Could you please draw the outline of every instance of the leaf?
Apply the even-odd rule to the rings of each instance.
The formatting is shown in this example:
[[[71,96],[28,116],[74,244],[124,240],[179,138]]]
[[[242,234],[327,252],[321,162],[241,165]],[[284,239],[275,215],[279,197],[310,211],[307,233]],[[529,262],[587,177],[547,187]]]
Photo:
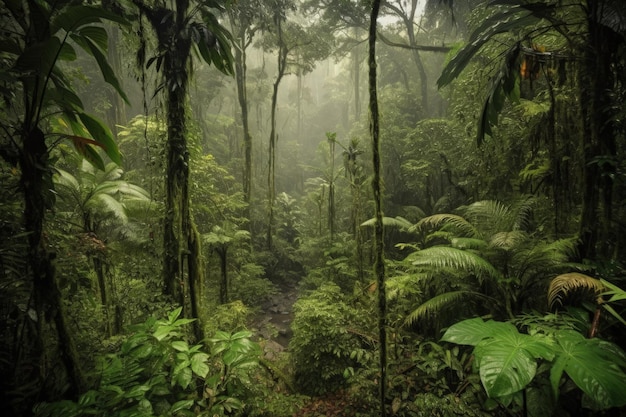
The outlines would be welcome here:
[[[108,11],[100,7],[77,5],[64,8],[53,20],[51,26],[52,33],[56,33],[60,28],[67,32],[71,32],[83,26],[95,23],[100,23],[102,19],[125,25],[131,24],[123,17]]]
[[[77,35],[71,35],[73,40],[79,45],[88,53],[95,58],[104,79],[107,83],[114,87],[114,88],[126,103],[130,105],[130,101],[123,90],[113,70],[109,64],[107,58],[99,47],[90,38]]]
[[[496,14],[485,20],[482,25],[473,32],[468,42],[450,61],[443,70],[441,75],[437,81],[438,88],[442,88],[457,78],[473,58],[488,41],[498,34],[510,32],[521,27],[527,26],[537,21],[537,18],[530,13],[519,8],[512,8]]]
[[[542,357],[551,358],[553,354],[549,346],[531,336],[518,333],[513,327],[513,331],[499,332],[495,333],[493,337],[484,340],[477,345],[474,351],[482,383],[489,397],[499,397],[512,394],[521,390],[527,386],[535,376],[537,365],[535,358]]]
[[[183,410],[189,410],[193,407],[194,403],[194,399],[187,399],[189,400],[184,400],[178,401],[171,406],[168,412],[172,415],[177,412]]]
[[[198,352],[191,357],[191,368],[194,373],[203,378],[206,378],[210,370],[207,362],[209,357],[206,353]]]
[[[426,318],[430,315],[436,314],[444,308],[454,304],[460,302],[468,297],[476,296],[477,297],[484,297],[484,295],[479,293],[467,291],[452,291],[441,294],[439,294],[431,298],[420,305],[407,316],[404,324],[410,326],[422,318]]]
[[[495,326],[491,325],[479,318],[470,319],[464,320],[449,327],[445,333],[441,340],[458,344],[475,346],[487,337],[491,337],[496,330]]]
[[[593,301],[599,295],[605,290],[604,284],[600,280],[578,272],[572,272],[559,275],[551,281],[548,290],[548,302],[551,307],[553,307],[557,304],[562,305],[565,298],[577,291],[584,291],[588,293]]]
[[[188,387],[192,380],[192,371],[186,364],[185,366],[181,368],[179,372],[176,373],[176,383],[184,389]]]
[[[180,315],[182,311],[182,307],[179,307],[177,308],[168,314],[168,322],[171,324],[173,324]]]
[[[183,352],[187,352],[189,351],[189,347],[186,341],[178,340],[177,341],[173,341],[171,344],[172,348],[178,351]]]
[[[467,275],[474,274],[481,280],[485,278],[496,281],[500,278],[500,273],[493,265],[483,258],[471,252],[451,247],[435,246],[412,253],[407,258],[413,265],[419,266],[446,267],[466,271]]]
[[[174,326],[166,325],[161,325],[152,333],[153,337],[160,341],[164,339],[165,339],[166,336],[170,335],[171,332],[176,329]]]
[[[108,36],[106,31],[103,27],[95,26],[87,26],[80,29],[77,33],[83,37],[88,38],[94,42],[101,50],[106,51],[108,48]]]
[[[500,397],[514,394],[527,386],[534,377],[537,369],[536,359],[541,358],[552,360],[554,354],[552,346],[543,339],[538,337],[519,333],[513,324],[493,321],[484,322],[478,318],[463,321],[452,326],[446,332],[441,340],[462,344],[476,345],[474,352],[482,383],[489,397]]]
[[[624,354],[618,347],[608,342],[597,339],[587,339],[575,331],[563,330],[556,335],[560,350],[557,361],[559,367],[550,378],[556,393],[555,385],[557,381],[558,371],[562,368],[580,389],[592,399],[597,408],[604,409],[626,405],[626,375],[623,364],[618,365],[621,358],[615,356],[617,352]]]
[[[121,155],[114,140],[111,131],[100,121],[94,117],[85,113],[81,112],[77,115],[92,136],[102,147],[109,158],[118,165],[122,165]]]

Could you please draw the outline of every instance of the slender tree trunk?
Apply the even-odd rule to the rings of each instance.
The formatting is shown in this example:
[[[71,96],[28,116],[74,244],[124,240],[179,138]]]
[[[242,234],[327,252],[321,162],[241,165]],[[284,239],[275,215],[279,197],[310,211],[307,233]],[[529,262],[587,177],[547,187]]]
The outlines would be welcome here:
[[[69,381],[68,394],[75,399],[86,386],[76,347],[65,319],[61,295],[56,280],[52,254],[48,252],[43,236],[44,215],[47,205],[45,194],[49,185],[45,178],[49,174],[48,153],[43,133],[38,127],[24,130],[29,132],[24,141],[20,163],[24,196],[24,226],[28,235],[30,267],[33,279],[33,293],[34,309],[37,313],[37,349],[41,355],[38,365],[42,381],[48,377],[49,369],[45,360],[59,355],[68,375]],[[58,353],[50,351],[49,343],[44,342],[45,327],[53,324],[58,342]]]
[[[377,92],[377,75],[376,52],[375,54],[377,20],[380,7],[380,0],[372,0],[372,6],[369,33],[369,96],[370,124],[372,143],[373,165],[374,175],[372,181],[372,186],[375,203],[375,234],[374,238],[375,250],[375,259],[374,272],[377,280],[378,296],[378,303],[379,359],[380,375],[379,388],[380,416],[386,417],[387,353],[387,336],[385,272],[384,258],[383,221],[381,181],[381,164],[379,128],[379,116]]]
[[[360,79],[361,57],[359,49],[361,45],[357,45],[352,49],[351,53],[353,68],[354,95],[354,112],[355,122],[359,121],[361,114],[361,108],[360,85]],[[354,30],[355,32],[359,29],[355,28]]]
[[[246,28],[240,25],[239,36],[239,48],[235,48],[235,75],[237,90],[237,94],[241,112],[242,125],[243,131],[244,155],[243,182],[243,186],[244,200],[247,205],[246,209],[246,216],[249,220],[251,211],[250,206],[252,191],[252,139],[249,126],[249,117],[247,97],[246,74],[247,74],[246,55],[246,41],[245,36]]]
[[[282,30],[280,21],[278,18],[278,37],[279,41],[278,62],[278,70],[277,77],[273,85],[271,104],[271,116],[270,120],[271,126],[269,142],[268,168],[268,215],[267,240],[267,246],[268,250],[272,250],[273,244],[272,242],[274,215],[275,183],[275,158],[277,137],[276,126],[276,119],[278,95],[279,86],[285,72],[288,52],[285,46],[282,37]]]
[[[612,220],[612,196],[613,186],[611,161],[616,157],[615,133],[612,118],[609,93],[614,87],[614,76],[611,66],[615,52],[619,44],[609,29],[599,23],[599,4],[595,1],[587,1],[587,10],[588,40],[585,45],[582,63],[583,67],[580,73],[580,89],[584,127],[582,148],[584,157],[583,172],[583,190],[582,213],[579,234],[579,255],[581,259],[594,259],[598,256],[608,257],[610,240],[609,232]],[[606,166],[602,164],[601,160],[610,161]]]
[[[228,303],[229,297],[229,286],[227,264],[227,248],[225,244],[223,247],[216,250],[220,258],[221,279],[220,284],[220,304],[224,304]]]

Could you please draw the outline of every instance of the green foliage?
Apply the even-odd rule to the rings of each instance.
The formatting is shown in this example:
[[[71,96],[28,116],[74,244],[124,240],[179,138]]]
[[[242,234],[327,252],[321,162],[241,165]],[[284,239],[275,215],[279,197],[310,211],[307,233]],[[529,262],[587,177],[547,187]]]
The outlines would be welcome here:
[[[357,312],[347,305],[339,287],[329,283],[312,292],[308,296],[302,297],[294,304],[295,317],[292,323],[293,336],[289,345],[293,363],[296,383],[304,393],[315,393],[319,394],[335,390],[345,385],[344,371],[349,368],[356,369],[369,363],[373,356],[367,349],[368,339],[359,334],[363,330],[357,326]]]
[[[123,342],[118,352],[101,358],[98,387],[83,394],[77,402],[65,401],[49,404],[44,403],[36,406],[35,411],[37,416],[77,416],[85,414],[99,416],[167,416],[198,415],[209,416],[230,414],[242,408],[241,384],[249,383],[248,372],[256,366],[260,351],[259,345],[250,341],[251,333],[247,332],[228,333],[219,331],[209,341],[210,353],[205,352],[201,344],[190,345],[186,339],[186,326],[194,320],[180,318],[181,308],[170,312],[165,320],[149,319],[143,324],[134,327],[134,333]]]
[[[589,401],[583,404],[595,409],[604,409],[626,405],[626,399],[623,395],[626,390],[626,354],[615,344],[599,339],[586,339],[578,332],[566,329],[557,329],[547,333],[522,334],[510,323],[474,318],[460,322],[450,327],[442,337],[443,341],[475,346],[474,353],[476,360],[475,366],[479,371],[482,383],[489,397],[498,399],[504,402],[510,401],[511,396],[527,388],[536,375],[538,360],[542,359],[550,363],[550,380],[554,396],[558,396],[564,372],[587,396]]]
[[[422,219],[410,229],[422,233],[428,233],[423,240],[428,247],[424,248],[414,245],[398,245],[413,250],[398,266],[399,275],[390,279],[406,289],[421,296],[407,315],[405,321],[407,325],[427,324],[436,328],[445,326],[447,320],[457,319],[466,314],[479,314],[488,313],[497,318],[512,318],[527,308],[541,308],[544,304],[543,294],[550,278],[565,270],[584,269],[583,265],[572,263],[574,242],[569,239],[553,241],[538,238],[531,225],[533,199],[524,199],[519,202],[509,205],[496,201],[479,201],[459,209],[459,214],[436,214]],[[458,303],[463,297],[466,301],[461,308]],[[450,310],[452,306],[456,306],[455,311]]]

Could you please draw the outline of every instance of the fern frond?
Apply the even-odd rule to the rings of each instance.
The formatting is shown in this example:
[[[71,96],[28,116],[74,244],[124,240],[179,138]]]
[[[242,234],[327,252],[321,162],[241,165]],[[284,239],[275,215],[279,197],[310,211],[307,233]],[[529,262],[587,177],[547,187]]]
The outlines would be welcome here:
[[[444,268],[451,268],[457,270],[466,271],[468,275],[471,274],[475,275],[481,280],[486,278],[492,281],[498,281],[500,277],[498,270],[489,262],[483,258],[473,253],[452,247],[443,247],[439,246],[429,248],[416,252],[411,256],[413,266],[428,266]]]
[[[406,219],[398,216],[394,218],[390,217],[383,217],[382,221],[384,226],[387,227],[394,228],[402,230],[407,230],[414,225]],[[375,218],[371,218],[362,223],[361,226],[368,227],[374,227],[376,220]]]
[[[95,212],[107,212],[111,214],[118,219],[123,223],[127,223],[128,221],[127,213],[123,204],[112,196],[111,195],[102,193],[94,196],[89,200],[89,204],[85,206],[91,209]]]
[[[490,240],[490,245],[495,248],[501,249],[508,250],[518,247],[526,241],[528,240],[528,235],[520,230],[514,230],[510,231],[504,232],[499,232],[493,235]]]
[[[451,240],[452,247],[459,249],[466,250],[478,250],[485,249],[488,243],[481,239],[476,238],[458,237]]]
[[[514,205],[512,209],[515,213],[515,217],[513,226],[513,230],[525,230],[528,228],[530,221],[532,217],[533,210],[536,203],[536,198],[532,197],[528,197],[519,201]]]
[[[421,319],[430,317],[439,313],[444,309],[461,301],[469,297],[484,297],[482,294],[469,291],[451,291],[436,296],[421,304],[406,317],[404,322],[405,326],[412,326]]]
[[[458,234],[462,236],[473,237],[478,237],[479,235],[478,230],[464,218],[460,216],[452,214],[434,214],[436,215],[429,216],[422,219],[408,231],[422,231],[428,229],[437,229],[449,225],[458,231]]]
[[[559,275],[551,281],[548,291],[548,302],[551,308],[557,304],[562,305],[565,298],[581,292],[593,297],[594,301],[606,289],[600,280],[578,272],[572,272]]]
[[[496,232],[512,230],[513,218],[513,214],[508,206],[499,201],[491,200],[478,201],[466,207],[465,210],[466,217],[475,225],[478,230],[485,231],[490,235]]]

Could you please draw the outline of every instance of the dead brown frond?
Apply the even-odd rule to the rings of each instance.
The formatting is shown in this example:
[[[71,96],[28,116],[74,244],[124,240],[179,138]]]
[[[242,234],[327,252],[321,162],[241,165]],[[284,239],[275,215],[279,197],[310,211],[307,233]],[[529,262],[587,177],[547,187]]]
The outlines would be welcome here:
[[[600,280],[578,272],[572,272],[559,275],[551,281],[548,291],[548,302],[551,308],[557,307],[558,305],[562,306],[565,299],[569,299],[572,304],[577,301],[592,300],[599,303],[599,295],[607,289]]]

